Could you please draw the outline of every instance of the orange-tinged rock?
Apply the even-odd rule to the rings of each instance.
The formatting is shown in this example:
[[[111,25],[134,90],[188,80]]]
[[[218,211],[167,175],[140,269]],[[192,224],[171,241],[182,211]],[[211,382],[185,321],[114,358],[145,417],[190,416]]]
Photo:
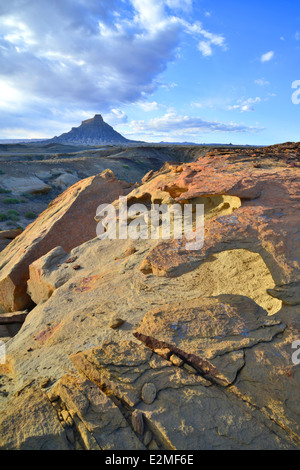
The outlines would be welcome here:
[[[129,191],[128,184],[117,180],[109,169],[102,173],[85,179],[75,184],[55,199],[44,212],[0,253],[0,307],[5,311],[21,310],[30,306],[32,301],[26,291],[29,274],[29,265],[59,245],[67,252],[96,236],[96,223],[94,219],[97,207],[104,203],[111,203],[121,195],[126,195]]]
[[[177,203],[204,204],[205,210],[204,245],[202,249],[195,251],[187,251],[185,240],[169,240],[158,243],[144,260],[141,266],[141,271],[146,274],[152,273],[157,276],[176,277],[194,269],[210,255],[232,249],[246,249],[260,254],[271,272],[276,284],[285,286],[285,291],[289,290],[289,286],[294,289],[299,277],[300,263],[299,223],[300,217],[299,191],[300,177],[300,144],[285,144],[280,146],[251,150],[213,151],[195,162],[182,165],[182,171],[178,174],[166,170],[155,175],[142,186],[130,194],[129,199],[135,194],[141,201],[148,194],[152,194],[156,191],[170,195]],[[296,160],[296,167],[291,167],[285,161],[285,155]],[[253,156],[259,158],[260,168],[252,168]],[[285,298],[289,298],[290,294],[286,291]],[[276,288],[272,295],[276,297]],[[277,298],[283,298],[281,292]]]
[[[27,283],[28,287],[27,291],[33,301],[37,304],[47,300],[52,294],[54,290],[68,280],[70,276],[70,269],[59,270],[60,264],[62,261],[67,259],[68,255],[62,247],[56,247],[45,255],[33,262],[29,267],[29,279]]]

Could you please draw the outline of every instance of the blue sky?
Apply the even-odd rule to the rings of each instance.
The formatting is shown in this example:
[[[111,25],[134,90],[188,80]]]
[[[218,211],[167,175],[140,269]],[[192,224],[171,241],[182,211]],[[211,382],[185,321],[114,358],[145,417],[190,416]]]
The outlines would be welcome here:
[[[0,139],[52,137],[79,125],[81,121],[100,113],[108,123],[128,138],[154,142],[167,141],[209,143],[260,144],[265,145],[288,141],[299,141],[300,93],[300,6],[298,0],[281,1],[193,0],[12,0],[0,3]]]

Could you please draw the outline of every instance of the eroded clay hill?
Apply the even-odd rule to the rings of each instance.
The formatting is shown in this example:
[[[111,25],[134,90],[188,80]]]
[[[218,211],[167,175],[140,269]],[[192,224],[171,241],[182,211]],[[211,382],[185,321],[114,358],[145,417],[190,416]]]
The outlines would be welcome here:
[[[6,341],[6,363],[0,366],[1,428],[0,449],[300,449],[299,389],[300,381],[300,365],[292,359],[294,342],[300,339],[300,286],[299,279],[300,257],[300,144],[289,144],[251,150],[212,151],[195,162],[183,164],[168,163],[160,171],[147,173],[142,184],[127,195],[128,206],[140,202],[150,207],[152,203],[205,204],[205,240],[202,250],[188,251],[184,240],[107,240],[91,239],[69,251],[59,243],[40,258],[28,257],[27,294],[36,305],[28,314],[23,311],[2,314],[1,321],[11,325],[19,318],[19,322],[25,321],[17,335]],[[31,245],[32,226],[22,233],[22,246]],[[42,232],[44,214],[40,214],[35,227]]]

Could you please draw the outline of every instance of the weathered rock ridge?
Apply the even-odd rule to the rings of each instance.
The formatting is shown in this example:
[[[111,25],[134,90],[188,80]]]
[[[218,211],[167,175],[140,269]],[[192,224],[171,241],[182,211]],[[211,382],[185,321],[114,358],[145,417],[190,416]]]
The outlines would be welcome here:
[[[140,201],[150,207],[151,203],[205,204],[205,236],[203,249],[187,251],[185,240],[108,240],[91,239],[79,245],[67,246],[62,243],[50,246],[42,253],[22,261],[28,272],[28,296],[37,304],[29,313],[18,312],[26,318],[20,331],[6,343],[6,361],[0,368],[0,449],[104,449],[118,450],[159,449],[182,450],[205,449],[300,449],[299,389],[300,381],[300,366],[293,356],[294,342],[300,340],[299,266],[300,262],[299,223],[300,144],[288,144],[261,149],[240,151],[213,151],[195,162],[183,164],[168,163],[159,171],[146,174],[142,185],[127,194],[128,207]],[[6,248],[6,257],[20,237],[24,246],[32,244],[29,228]],[[40,225],[35,225],[35,236],[42,240],[43,222],[47,224],[46,213],[40,215]]]
[[[29,268],[30,264],[57,246],[61,246],[68,252],[73,248],[95,237],[96,233],[96,223],[93,217],[99,204],[112,202],[121,195],[125,195],[130,189],[130,185],[125,182],[117,181],[111,171],[107,170],[100,174],[80,181],[68,189],[52,202],[46,210],[20,235],[5,249],[0,254],[0,307],[4,312],[17,310],[26,308],[30,306],[30,298],[27,293],[27,281],[29,277]]]

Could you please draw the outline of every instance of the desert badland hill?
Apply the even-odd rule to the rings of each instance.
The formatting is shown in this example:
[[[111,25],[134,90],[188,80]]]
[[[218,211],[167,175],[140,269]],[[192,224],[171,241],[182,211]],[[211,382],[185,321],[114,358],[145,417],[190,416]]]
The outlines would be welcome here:
[[[107,144],[112,145],[129,144],[131,141],[127,139],[113,129],[110,125],[105,122],[100,114],[96,114],[93,118],[83,121],[81,125],[77,128],[73,127],[70,131],[50,140],[50,142],[65,144],[80,145],[105,145]]]

